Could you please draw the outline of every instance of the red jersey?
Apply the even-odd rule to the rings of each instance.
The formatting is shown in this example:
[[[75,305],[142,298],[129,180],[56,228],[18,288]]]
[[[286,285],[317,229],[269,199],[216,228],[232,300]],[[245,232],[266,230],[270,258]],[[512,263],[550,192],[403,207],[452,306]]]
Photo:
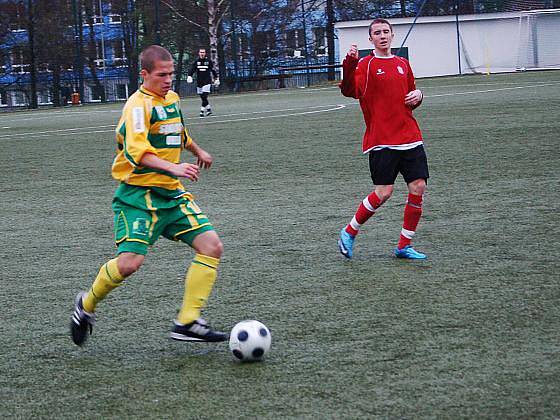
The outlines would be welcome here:
[[[408,60],[399,56],[385,57],[377,57],[372,54],[359,60],[348,55],[343,62],[344,77],[339,86],[343,95],[359,99],[366,126],[362,147],[364,153],[377,149],[387,147],[399,149],[407,149],[422,144],[422,135],[417,122],[412,114],[412,109],[404,104],[404,98],[411,91],[416,90],[414,76]]]

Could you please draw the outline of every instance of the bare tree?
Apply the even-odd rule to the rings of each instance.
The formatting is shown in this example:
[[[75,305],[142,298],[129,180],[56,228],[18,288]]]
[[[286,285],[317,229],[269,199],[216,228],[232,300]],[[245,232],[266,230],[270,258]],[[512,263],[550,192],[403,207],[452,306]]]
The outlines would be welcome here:
[[[474,13],[474,0],[465,0],[461,1],[455,0],[431,0],[426,2],[422,10],[422,15],[452,15],[457,12],[461,14],[470,14]]]
[[[222,24],[229,11],[229,0],[161,0],[161,2],[177,16],[181,18],[186,24],[190,25],[204,33],[208,38],[210,54],[210,58],[213,62],[218,64],[217,71],[222,58],[218,56],[218,49],[219,37]]]
[[[68,101],[70,94],[70,86],[66,85],[62,86],[62,74],[68,69],[72,67],[73,59],[73,55],[68,51],[73,51],[72,44],[72,35],[68,29],[72,24],[72,12],[67,1],[63,0],[52,0],[49,2],[36,2],[36,13],[37,17],[36,26],[36,31],[42,35],[36,41],[37,60],[39,67],[39,76],[42,82],[51,86],[52,101],[55,106],[59,106],[64,104],[61,98],[61,93]]]
[[[106,93],[104,88],[98,75],[96,59],[97,60],[100,55],[102,60],[105,60],[105,57],[101,55],[103,47],[102,45],[99,49],[96,39],[96,32],[94,26],[94,12],[91,0],[84,0],[84,8],[85,16],[88,27],[88,38],[86,52],[86,57],[94,85],[94,91],[98,93],[102,102],[106,102]],[[103,64],[105,66],[104,61]]]
[[[159,9],[159,24],[161,36],[160,41],[176,58],[176,76],[174,89],[180,92],[182,81],[188,70],[188,63],[185,61],[190,59],[197,48],[208,43],[206,33],[197,26],[190,24],[186,24],[184,19],[181,15],[188,15],[190,20],[197,22],[202,26],[206,20],[206,16],[201,8],[193,10],[180,10],[180,14],[176,13],[170,8],[165,5]],[[145,38],[150,39],[149,33],[147,33]],[[149,26],[154,26],[155,22],[149,24]],[[147,28],[148,32],[154,32]]]
[[[279,5],[276,0],[255,0],[250,2],[236,1],[235,22],[229,22],[236,26],[235,39],[232,32],[224,34],[225,38],[229,39],[230,53],[231,60],[235,62],[240,58],[247,66],[243,70],[251,75],[261,74],[265,70],[278,63],[286,49],[286,31],[292,22],[300,0],[287,2]],[[249,53],[250,57],[245,56]]]
[[[24,72],[14,71],[14,66],[10,67],[8,64],[13,56],[17,48],[21,51],[22,59],[21,64],[29,62],[28,55],[28,51],[18,46],[16,38],[13,35],[11,29],[16,27],[22,28],[26,25],[25,18],[25,11],[21,2],[10,1],[0,3],[0,74],[1,79],[0,86],[0,93],[4,93],[8,90],[13,91],[19,91],[29,98],[29,93],[26,87],[27,81]]]
[[[137,6],[137,0],[112,0],[112,11],[121,16],[121,27],[123,38],[125,54],[127,63],[129,82],[129,91],[133,92],[137,90],[139,86],[139,65],[138,61],[140,49],[139,41],[141,14]]]
[[[30,108],[38,108],[37,93],[37,69],[36,64],[35,41],[35,13],[33,0],[27,0],[27,13],[28,19],[27,21],[28,25],[27,29],[28,41],[28,46],[30,58],[30,63],[29,67],[30,73],[30,99],[29,104]]]
[[[236,2],[235,19],[238,33],[235,41],[229,36],[233,33],[228,33],[227,37],[231,39],[230,46],[230,54],[231,60],[235,60],[244,55],[250,49],[252,56],[250,61],[251,65],[249,71],[252,74],[259,74],[278,54],[278,45],[283,40],[277,36],[282,27],[281,18],[282,14],[279,9],[275,7],[273,0],[256,0],[251,2]],[[235,48],[238,57],[234,57],[234,53],[233,42],[239,42],[240,37],[246,41],[245,51],[239,51]],[[269,12],[276,11],[274,18]],[[243,50],[244,45],[237,45],[241,50]],[[245,34],[245,29],[248,29],[248,34]]]

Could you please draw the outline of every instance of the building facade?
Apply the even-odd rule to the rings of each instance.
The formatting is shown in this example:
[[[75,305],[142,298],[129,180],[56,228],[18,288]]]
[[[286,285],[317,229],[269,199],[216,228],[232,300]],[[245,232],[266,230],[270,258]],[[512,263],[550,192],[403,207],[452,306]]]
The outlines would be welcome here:
[[[38,15],[30,14],[26,2],[19,0],[0,0],[0,13],[2,17],[0,24],[0,107],[9,107],[30,106],[30,85],[35,84],[36,88],[38,105],[45,105],[59,102],[63,105],[72,101],[72,94],[81,92],[80,102],[93,102],[105,100],[125,100],[128,96],[128,66],[124,45],[124,40],[120,14],[113,12],[109,1],[101,0],[86,0],[76,9],[77,2],[73,0],[59,2],[57,6],[62,6],[63,10],[52,10],[53,16],[48,16],[49,10],[40,9],[49,2],[36,2],[38,9],[31,11]],[[33,37],[33,50],[29,43]],[[50,24],[45,20],[54,19]],[[30,31],[30,22],[34,23]],[[32,66],[36,69],[33,75]]]

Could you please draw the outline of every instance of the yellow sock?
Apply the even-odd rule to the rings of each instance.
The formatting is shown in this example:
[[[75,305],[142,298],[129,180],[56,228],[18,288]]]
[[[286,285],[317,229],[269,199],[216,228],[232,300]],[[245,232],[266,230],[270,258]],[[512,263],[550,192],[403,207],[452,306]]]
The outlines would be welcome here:
[[[121,285],[124,278],[120,273],[117,266],[117,258],[116,258],[109,261],[102,266],[92,286],[85,297],[83,299],[83,307],[86,312],[93,313],[98,303],[107,296],[108,293],[115,288]]]
[[[199,318],[202,309],[205,305],[212,290],[212,288],[217,276],[217,267],[220,259],[199,254],[196,254],[194,259],[186,275],[185,282],[185,289],[182,307],[177,317],[177,321],[182,324],[187,324]]]

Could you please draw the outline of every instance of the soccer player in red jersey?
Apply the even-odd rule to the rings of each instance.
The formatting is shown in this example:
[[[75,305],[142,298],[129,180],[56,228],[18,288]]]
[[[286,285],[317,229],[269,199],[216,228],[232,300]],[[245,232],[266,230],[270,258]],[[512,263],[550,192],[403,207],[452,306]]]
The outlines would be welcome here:
[[[344,78],[340,84],[342,95],[359,99],[366,126],[362,145],[363,153],[369,153],[369,164],[371,175],[375,188],[361,203],[349,224],[341,230],[338,242],[339,251],[347,258],[352,258],[354,241],[361,227],[392,194],[396,178],[400,172],[408,186],[408,197],[404,212],[404,221],[397,247],[394,252],[396,257],[410,259],[425,259],[426,255],[415,250],[411,245],[411,241],[415,234],[422,212],[423,196],[429,176],[427,160],[423,145],[422,135],[417,122],[411,112],[421,104],[423,97],[422,92],[416,88],[413,72],[407,59],[392,55],[390,46],[394,36],[391,24],[386,19],[374,19],[369,27],[369,39],[375,48],[373,53],[359,60],[358,46],[352,45],[343,63]]]

